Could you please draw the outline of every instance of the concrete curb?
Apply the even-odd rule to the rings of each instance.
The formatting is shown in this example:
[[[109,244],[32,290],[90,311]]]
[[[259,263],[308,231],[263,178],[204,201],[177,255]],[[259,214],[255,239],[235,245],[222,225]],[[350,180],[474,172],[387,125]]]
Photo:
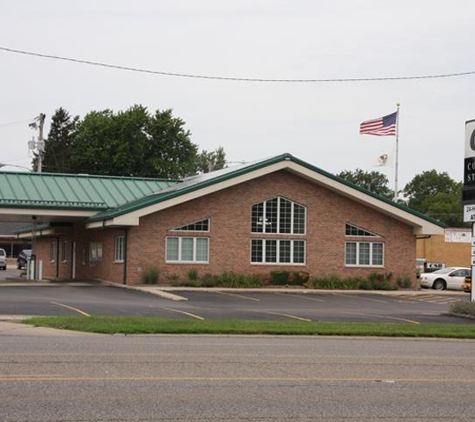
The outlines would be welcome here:
[[[171,300],[176,301],[188,301],[188,299],[184,297],[168,292],[153,286],[131,286],[105,281],[101,281],[101,284],[106,286],[125,289],[138,291],[158,296]]]

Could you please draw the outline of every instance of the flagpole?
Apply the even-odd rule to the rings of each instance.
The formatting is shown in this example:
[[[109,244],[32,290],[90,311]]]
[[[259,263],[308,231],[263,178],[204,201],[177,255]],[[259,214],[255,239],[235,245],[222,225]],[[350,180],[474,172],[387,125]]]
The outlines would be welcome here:
[[[394,197],[394,201],[397,201],[398,195],[398,158],[399,136],[399,111],[400,105],[401,104],[397,103],[396,126],[396,142],[395,163],[395,180]]]

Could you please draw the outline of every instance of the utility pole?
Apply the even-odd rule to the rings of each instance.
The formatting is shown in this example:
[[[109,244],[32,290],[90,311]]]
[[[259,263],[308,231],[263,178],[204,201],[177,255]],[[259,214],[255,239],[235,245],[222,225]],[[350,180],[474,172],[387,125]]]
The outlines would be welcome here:
[[[33,137],[33,140],[28,142],[29,149],[31,150],[38,149],[38,155],[37,172],[40,173],[42,172],[42,161],[43,157],[44,145],[43,132],[45,119],[46,115],[44,113],[40,113],[35,119],[35,121],[29,124],[30,128],[35,130],[38,129],[39,131],[38,141],[35,142]]]

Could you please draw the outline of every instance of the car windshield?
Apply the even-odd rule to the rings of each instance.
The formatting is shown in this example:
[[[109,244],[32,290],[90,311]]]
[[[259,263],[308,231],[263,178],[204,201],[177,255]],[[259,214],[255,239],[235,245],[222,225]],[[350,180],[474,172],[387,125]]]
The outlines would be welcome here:
[[[433,273],[438,274],[447,274],[453,271],[455,269],[451,267],[446,267],[448,268],[443,268],[433,272]]]

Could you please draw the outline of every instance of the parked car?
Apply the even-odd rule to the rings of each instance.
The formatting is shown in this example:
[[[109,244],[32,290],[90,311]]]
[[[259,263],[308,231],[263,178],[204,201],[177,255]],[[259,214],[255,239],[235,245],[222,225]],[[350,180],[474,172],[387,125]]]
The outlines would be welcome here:
[[[463,291],[467,293],[471,293],[471,274],[470,274],[465,277],[462,287]]]
[[[0,248],[0,270],[6,270],[7,266],[6,259],[6,253],[4,249]]]
[[[462,286],[465,280],[465,276],[470,275],[471,270],[469,268],[459,267],[446,267],[431,273],[425,273],[421,274],[420,281],[421,287],[432,288],[438,290],[452,289],[457,290],[462,290]]]
[[[31,249],[23,249],[19,254],[17,260],[17,268],[20,269],[26,267],[28,259],[31,255],[32,251]]]

